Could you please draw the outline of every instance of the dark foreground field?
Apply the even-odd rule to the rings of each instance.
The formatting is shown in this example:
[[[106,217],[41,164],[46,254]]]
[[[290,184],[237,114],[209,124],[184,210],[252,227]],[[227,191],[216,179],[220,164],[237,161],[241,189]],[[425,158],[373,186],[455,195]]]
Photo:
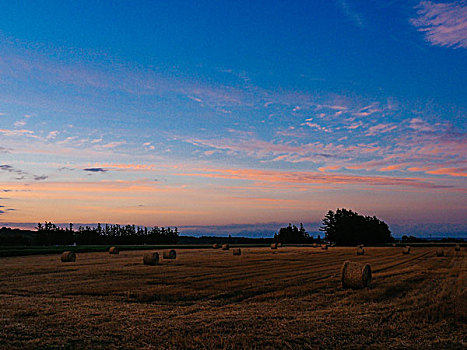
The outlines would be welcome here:
[[[376,348],[397,349],[410,348],[425,349],[436,348],[460,349],[467,347],[467,261],[464,247],[460,253],[446,247],[447,257],[436,257],[433,248],[414,248],[410,255],[402,255],[401,248],[366,248],[365,256],[355,256],[355,248],[331,248],[327,251],[316,248],[284,248],[274,251],[264,248],[242,248],[242,256],[232,256],[232,251],[205,249],[178,250],[177,260],[162,260],[160,266],[143,266],[141,251],[126,251],[114,256],[104,253],[78,253],[76,263],[61,263],[58,255],[0,258],[0,349],[44,348],[76,349],[87,348],[97,349],[214,348]],[[346,259],[371,263],[373,273],[372,287],[364,290],[342,290],[340,283],[340,267]]]

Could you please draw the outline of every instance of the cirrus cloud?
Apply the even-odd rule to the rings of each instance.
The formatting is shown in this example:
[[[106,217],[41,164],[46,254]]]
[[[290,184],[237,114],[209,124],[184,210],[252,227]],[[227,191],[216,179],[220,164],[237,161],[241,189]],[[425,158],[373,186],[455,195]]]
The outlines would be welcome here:
[[[467,7],[465,1],[456,1],[449,3],[436,3],[429,1],[421,1],[416,7],[418,17],[410,20],[411,24],[415,26],[419,31],[425,33],[425,39],[433,45],[456,48],[467,48]]]

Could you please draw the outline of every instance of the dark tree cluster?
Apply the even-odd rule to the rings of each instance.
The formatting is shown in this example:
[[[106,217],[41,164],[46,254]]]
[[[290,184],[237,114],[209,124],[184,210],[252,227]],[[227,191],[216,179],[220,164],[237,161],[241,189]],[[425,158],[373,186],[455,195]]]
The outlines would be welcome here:
[[[24,246],[32,244],[35,233],[34,231],[11,228],[3,227],[0,230],[0,246]]]
[[[312,240],[309,235],[304,228],[302,223],[299,228],[294,225],[290,224],[286,227],[280,228],[279,233],[275,237],[276,242],[285,243],[308,243]]]
[[[325,232],[326,241],[337,243],[335,245],[380,244],[393,242],[394,240],[387,224],[374,216],[363,216],[349,209],[337,209],[335,213],[330,210],[325,216],[322,222],[322,226],[320,230]]]
[[[69,245],[75,243],[79,245],[109,244],[124,245],[157,244],[175,244],[178,240],[178,229],[159,227],[150,228],[131,225],[111,225],[105,224],[103,227],[100,223],[96,227],[80,226],[77,231],[73,229],[72,223],[65,229],[46,221],[43,226],[40,222],[36,228],[37,232],[35,236],[34,243],[38,245]]]

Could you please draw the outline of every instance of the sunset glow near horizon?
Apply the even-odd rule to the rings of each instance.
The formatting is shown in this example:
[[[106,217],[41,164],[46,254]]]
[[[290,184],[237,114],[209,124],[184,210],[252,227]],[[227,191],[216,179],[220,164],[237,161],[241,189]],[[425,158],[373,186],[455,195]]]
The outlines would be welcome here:
[[[442,224],[446,233],[467,233],[467,154],[466,129],[467,95],[467,2],[337,0],[325,2],[301,1],[190,1],[44,2],[0,3],[0,226],[44,222],[110,223],[169,226],[245,224],[280,222],[319,222],[328,210],[345,207],[366,215],[374,215],[392,225]]]

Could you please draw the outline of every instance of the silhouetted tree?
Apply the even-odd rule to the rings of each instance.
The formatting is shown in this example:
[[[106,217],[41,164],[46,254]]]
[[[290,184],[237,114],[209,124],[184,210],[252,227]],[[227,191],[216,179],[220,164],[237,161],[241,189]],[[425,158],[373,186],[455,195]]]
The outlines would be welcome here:
[[[303,226],[303,224],[300,224],[300,230],[296,226],[289,223],[288,227],[281,227],[277,236],[277,241],[283,243],[306,243],[310,238]]]
[[[363,216],[355,212],[342,208],[344,209],[337,209],[335,213],[330,210],[325,216],[322,221],[322,226],[320,230],[325,232],[325,239],[331,242],[334,242],[338,245],[374,244],[388,243],[394,241],[390,231],[388,225],[374,216]]]

